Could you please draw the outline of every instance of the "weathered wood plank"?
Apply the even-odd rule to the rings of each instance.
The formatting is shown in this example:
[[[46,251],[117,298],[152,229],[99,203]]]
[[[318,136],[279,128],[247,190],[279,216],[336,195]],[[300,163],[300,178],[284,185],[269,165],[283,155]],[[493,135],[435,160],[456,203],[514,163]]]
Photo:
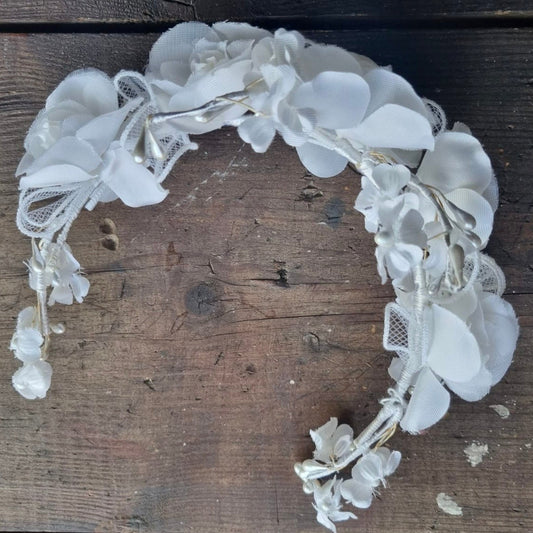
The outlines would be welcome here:
[[[363,232],[363,220],[350,208],[359,186],[352,172],[330,180],[313,180],[324,195],[306,203],[301,194],[311,181],[290,149],[278,141],[268,154],[256,155],[230,131],[201,137],[199,152],[185,155],[166,183],[171,192],[164,205],[134,211],[115,202],[82,215],[72,231],[70,243],[93,283],[85,305],[52,310],[69,328],[53,349],[54,381],[49,397],[41,402],[26,402],[11,390],[9,379],[16,366],[6,350],[0,361],[1,398],[0,531],[110,532],[318,532],[311,507],[291,469],[292,462],[306,456],[312,447],[305,433],[335,415],[362,428],[377,411],[376,402],[387,386],[387,359],[380,346],[383,307],[392,295],[390,287],[378,285],[371,237]],[[442,103],[452,120],[460,119],[472,126],[491,154],[502,188],[502,204],[489,250],[508,275],[507,297],[521,318],[522,336],[515,361],[505,380],[482,402],[469,404],[456,399],[447,418],[424,437],[394,436],[406,459],[380,501],[361,515],[357,527],[370,533],[532,531],[531,440],[533,362],[528,356],[533,342],[531,209],[533,185],[528,173],[532,163],[532,83],[524,67],[531,58],[533,30],[422,31],[314,32],[309,37],[338,44],[393,65],[423,94]],[[3,62],[0,66],[0,109],[4,128],[0,191],[1,235],[0,346],[8,345],[18,308],[31,302],[22,261],[28,256],[28,243],[15,230],[16,184],[11,175],[21,154],[23,134],[51,89],[72,69],[94,65],[112,74],[120,68],[142,68],[155,35],[2,35]],[[462,449],[474,440],[489,444],[490,456],[474,470],[467,464]],[[115,252],[101,246],[100,220],[108,215],[115,221],[120,244]],[[434,497],[441,491],[452,495],[465,510],[463,519],[438,512]],[[343,203],[345,210],[338,225],[328,224],[327,207]],[[488,406],[501,403],[509,407],[512,417],[502,421]],[[285,269],[289,285],[280,282],[280,269]]]
[[[44,3],[30,0],[3,0],[0,5],[0,23],[156,23],[171,24],[179,20],[201,20],[208,21],[225,20],[252,21],[256,19],[276,25],[275,19],[284,19],[284,23],[291,22],[297,25],[312,20],[317,28],[329,23],[348,25],[352,23],[373,21],[381,24],[420,21],[466,20],[477,21],[484,19],[488,21],[523,20],[533,18],[533,8],[523,0],[509,0],[504,3],[497,0],[470,0],[466,1],[450,0],[427,2],[422,3],[417,0],[403,0],[400,6],[396,0],[377,2],[370,0],[347,1],[343,0],[300,0],[296,2],[287,2],[283,0],[273,0],[266,2],[228,0],[213,2],[209,0],[141,0],[133,2],[129,0],[106,0],[66,2],[62,0],[48,0]]]

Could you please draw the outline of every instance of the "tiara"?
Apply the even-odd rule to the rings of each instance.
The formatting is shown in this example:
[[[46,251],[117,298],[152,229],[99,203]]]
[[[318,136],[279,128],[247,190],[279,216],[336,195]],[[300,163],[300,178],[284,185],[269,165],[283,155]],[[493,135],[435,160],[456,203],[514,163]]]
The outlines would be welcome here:
[[[278,30],[273,33],[245,24],[224,22],[211,25],[195,22],[179,24],[162,35],[152,48],[145,74],[122,70],[113,79],[93,68],[72,72],[52,92],[26,135],[24,155],[16,171],[20,192],[16,226],[31,239],[32,254],[27,262],[29,284],[36,294],[36,304],[20,311],[10,348],[22,363],[11,379],[15,389],[27,399],[45,398],[51,383],[52,369],[48,359],[52,337],[65,332],[65,325],[49,321],[48,306],[84,301],[90,285],[66,240],[71,227],[83,209],[93,210],[97,203],[119,199],[131,208],[160,204],[169,192],[161,185],[178,159],[187,151],[199,148],[189,137],[230,126],[257,152],[266,152],[277,133],[295,150],[306,169],[318,178],[331,178],[350,166],[363,178],[354,207],[365,216],[365,229],[374,235],[377,268],[382,284],[390,279],[397,299],[385,306],[383,347],[393,353],[388,371],[392,380],[373,421],[356,436],[353,429],[334,417],[309,434],[315,446],[313,456],[293,466],[307,494],[311,494],[318,522],[335,533],[337,522],[357,517],[344,505],[365,509],[398,466],[402,454],[385,446],[398,428],[417,435],[438,422],[450,407],[450,390],[466,401],[477,401],[502,379],[512,360],[519,330],[513,307],[502,299],[506,278],[492,258],[482,252],[490,236],[498,200],[498,186],[487,154],[466,125],[457,122],[447,129],[445,114],[438,104],[418,96],[411,85],[388,67],[380,67],[368,58],[334,46],[314,43],[295,31]]]

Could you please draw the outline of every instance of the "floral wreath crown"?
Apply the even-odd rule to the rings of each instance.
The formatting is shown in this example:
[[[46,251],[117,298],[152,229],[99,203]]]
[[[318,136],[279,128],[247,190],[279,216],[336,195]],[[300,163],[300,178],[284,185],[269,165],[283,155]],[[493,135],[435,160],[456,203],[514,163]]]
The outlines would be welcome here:
[[[457,123],[448,131],[443,110],[433,102],[419,97],[405,79],[365,57],[334,46],[313,43],[294,31],[278,30],[274,33],[245,24],[217,23],[211,27],[197,22],[180,24],[163,34],[152,48],[146,74],[122,70],[112,79],[98,70],[74,71],[51,93],[25,138],[25,154],[17,169],[20,193],[17,224],[22,233],[32,238],[32,255],[28,262],[30,287],[37,293],[37,304],[21,310],[10,348],[23,364],[13,375],[13,387],[27,399],[44,398],[50,385],[52,369],[47,359],[51,336],[64,332],[63,324],[50,324],[46,306],[82,302],[90,287],[65,239],[80,210],[119,198],[130,207],[159,204],[168,194],[161,184],[182,154],[199,147],[188,138],[229,125],[257,152],[266,152],[277,132],[297,152],[304,166],[317,177],[333,177],[351,163],[362,176],[362,188],[354,207],[365,215],[365,228],[375,235],[377,267],[383,283],[390,277],[397,301],[386,306],[383,346],[394,354],[388,372],[396,383],[388,389],[376,418],[355,439],[352,428],[334,418],[310,434],[316,447],[312,458],[294,465],[305,492],[313,495],[318,522],[335,532],[334,522],[356,517],[352,512],[341,510],[343,500],[359,508],[368,508],[377,489],[397,467],[402,455],[383,446],[398,426],[416,435],[437,422],[448,411],[451,390],[466,401],[478,401],[503,377],[511,362],[519,330],[513,308],[501,298],[506,278],[492,259],[481,252],[490,237],[499,191],[488,156],[465,124]],[[349,479],[336,474],[354,462]]]

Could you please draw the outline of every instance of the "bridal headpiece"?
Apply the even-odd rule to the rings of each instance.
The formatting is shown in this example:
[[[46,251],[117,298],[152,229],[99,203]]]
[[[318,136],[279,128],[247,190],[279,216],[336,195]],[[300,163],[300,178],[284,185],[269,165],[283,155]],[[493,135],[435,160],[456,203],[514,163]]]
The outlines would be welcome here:
[[[27,134],[24,155],[18,167],[20,197],[17,218],[18,229],[32,239],[32,254],[27,263],[30,287],[37,293],[37,303],[20,311],[10,348],[23,365],[13,375],[14,388],[27,399],[44,398],[51,384],[52,368],[47,358],[52,337],[65,331],[63,324],[50,324],[47,306],[84,301],[90,286],[66,241],[71,225],[84,208],[118,199],[133,208],[161,203],[168,193],[161,184],[182,154],[198,146],[188,138],[229,125],[237,127],[238,135],[257,152],[266,152],[277,132],[297,152],[305,168],[322,179],[337,175],[350,163],[362,176],[362,189],[354,205],[365,217],[365,228],[375,236],[377,268],[383,284],[390,277],[397,299],[386,306],[383,346],[393,354],[388,373],[395,382],[386,392],[374,421],[355,437],[353,429],[333,418],[310,434],[315,446],[313,457],[294,466],[306,492],[313,496],[318,522],[335,532],[335,522],[356,517],[353,512],[341,509],[344,503],[364,509],[400,463],[401,454],[384,446],[398,426],[413,434],[421,433],[441,419],[448,410],[451,391],[467,401],[478,401],[503,377],[511,362],[519,330],[513,308],[501,297],[505,287],[503,272],[483,251],[490,236],[499,192],[488,156],[465,124],[457,123],[448,129],[443,111],[436,103],[419,97],[407,80],[366,58],[334,46],[313,43],[295,31],[278,30],[273,33],[244,24],[220,23],[209,26],[197,22],[180,24],[162,35],[152,48],[145,74],[123,70],[113,78],[93,69],[73,72],[51,93]]]

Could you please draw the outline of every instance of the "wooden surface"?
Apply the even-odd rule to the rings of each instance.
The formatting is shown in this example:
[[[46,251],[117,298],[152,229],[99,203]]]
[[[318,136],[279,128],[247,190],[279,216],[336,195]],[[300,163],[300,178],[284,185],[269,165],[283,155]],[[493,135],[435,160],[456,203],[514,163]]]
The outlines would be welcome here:
[[[289,19],[294,26],[312,23],[316,27],[331,23],[350,26],[359,22],[374,22],[379,25],[394,24],[427,20],[448,24],[463,21],[493,21],[498,25],[510,20],[526,25],[533,14],[533,5],[523,0],[508,0],[504,2],[497,0],[443,0],[439,2],[421,2],[417,0],[338,0],[271,0],[267,2],[259,2],[252,0],[225,0],[221,1],[203,0],[97,0],[74,1],[67,4],[64,0],[42,0],[38,1],[2,0],[0,7],[0,23],[67,23],[172,24],[178,20],[191,20],[198,19],[211,22],[228,19],[260,23],[278,27],[280,19]]]
[[[9,381],[17,365],[7,348],[18,310],[33,301],[22,262],[29,256],[29,242],[15,231],[17,184],[13,176],[26,130],[54,86],[74,68],[94,66],[113,74],[121,68],[142,69],[158,28],[180,19],[235,19],[306,28],[306,36],[366,54],[406,76],[421,94],[442,103],[451,120],[468,122],[491,156],[501,186],[501,204],[488,250],[508,275],[506,296],[518,313],[522,332],[512,369],[486,399],[473,405],[454,398],[449,415],[424,436],[395,435],[392,445],[404,454],[403,462],[379,500],[354,523],[339,525],[339,532],[392,533],[533,531],[533,403],[532,320],[533,260],[531,213],[533,197],[533,31],[528,2],[405,2],[401,13],[396,2],[199,2],[127,1],[46,2],[1,0],[0,112],[2,120],[0,212],[1,221],[0,344],[6,347],[0,362],[0,531],[94,532],[303,533],[319,532],[309,498],[302,493],[291,464],[308,456],[312,448],[307,432],[335,415],[361,429],[377,411],[377,400],[389,384],[386,373],[389,357],[381,347],[383,307],[392,297],[391,287],[378,284],[372,241],[352,205],[359,188],[357,176],[349,171],[331,180],[311,179],[292,150],[278,140],[266,155],[255,154],[230,130],[200,137],[200,151],[183,156],[166,182],[170,193],[164,204],[134,211],[118,203],[102,205],[78,218],[69,242],[93,284],[84,306],[55,307],[51,313],[65,321],[68,330],[53,347],[54,380],[47,400],[29,403],[14,392]],[[462,450],[473,441],[489,444],[489,455],[477,468],[470,467]],[[440,491],[450,495],[463,507],[464,517],[447,516],[437,509],[435,498]],[[120,245],[115,252],[106,248],[100,222],[107,216],[115,222]],[[434,19],[434,26],[390,24],[396,13],[404,21]],[[512,414],[504,421],[488,406],[506,405]],[[113,22],[111,31],[82,24]],[[333,29],[324,15],[334,15],[343,22]],[[358,28],[361,18],[373,21],[372,27]]]

